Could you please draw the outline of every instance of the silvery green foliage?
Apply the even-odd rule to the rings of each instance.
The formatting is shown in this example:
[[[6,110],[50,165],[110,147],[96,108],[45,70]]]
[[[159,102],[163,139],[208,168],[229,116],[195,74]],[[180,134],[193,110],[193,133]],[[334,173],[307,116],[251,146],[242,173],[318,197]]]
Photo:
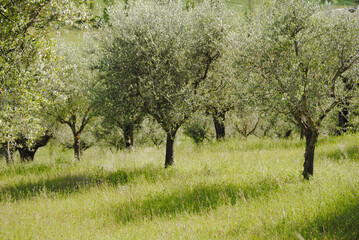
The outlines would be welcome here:
[[[30,140],[35,138],[43,133],[43,118],[42,111],[47,102],[42,94],[45,90],[47,80],[54,70],[48,64],[54,60],[54,52],[51,50],[52,42],[42,38],[39,50],[30,58],[34,59],[30,62],[26,61],[19,66],[11,66],[5,71],[7,64],[2,65],[4,72],[0,73],[1,82],[0,111],[0,141],[13,141],[19,134]]]
[[[55,59],[54,54],[50,31],[54,27],[56,28],[64,24],[71,25],[75,25],[78,20],[85,21],[89,17],[88,12],[84,1],[70,0],[22,0],[24,1],[2,0],[0,10],[0,86],[1,90],[0,101],[1,106],[0,113],[0,142],[7,141],[11,141],[19,134],[28,139],[33,139],[43,131],[41,115],[42,109],[47,103],[42,94],[47,81],[54,70],[50,67]]]
[[[72,115],[86,115],[85,113],[89,111],[89,92],[93,83],[93,79],[96,74],[88,67],[88,63],[90,60],[90,56],[85,54],[82,48],[70,43],[59,42],[57,48],[57,60],[55,63],[55,67],[59,69],[54,74],[48,87],[47,96],[50,101],[52,109],[51,114],[58,119],[67,119]]]
[[[81,46],[76,46],[70,43],[58,42],[57,51],[57,59],[54,63],[53,67],[57,69],[49,80],[48,83],[45,95],[48,102],[47,110],[48,118],[55,122],[57,121],[61,123],[70,125],[71,129],[74,133],[80,131],[80,134],[89,122],[92,116],[92,113],[90,101],[90,92],[93,87],[96,72],[90,68],[92,60],[92,55],[87,53]]]
[[[210,126],[212,122],[210,117],[203,114],[203,113],[198,112],[195,114],[184,124],[183,129],[183,133],[187,136],[191,138],[196,144],[200,144],[203,143],[205,139],[209,139],[210,131]]]
[[[92,65],[92,55],[86,52],[83,48],[86,44],[79,46],[69,43],[59,41],[57,46],[56,59],[53,63],[52,68],[56,69],[48,80],[47,83],[46,89],[43,94],[48,103],[44,111],[47,115],[47,119],[54,124],[58,123],[65,124],[71,129],[73,140],[73,147],[75,151],[75,157],[80,160],[81,154],[81,149],[84,145],[81,136],[93,118],[89,95],[94,83],[96,72],[89,67]]]
[[[145,117],[141,124],[141,128],[139,130],[136,135],[136,141],[140,143],[141,145],[144,144],[153,144],[157,147],[159,148],[164,142],[166,134],[161,127],[155,120],[150,117]]]
[[[236,57],[240,76],[248,81],[252,87],[253,94],[263,100],[263,104],[272,105],[278,112],[289,113],[298,124],[304,123],[312,128],[318,128],[322,121],[331,110],[341,102],[355,95],[355,87],[348,90],[342,78],[347,78],[352,86],[356,86],[359,55],[359,18],[345,10],[333,10],[330,5],[320,5],[314,1],[296,0],[278,0],[270,2],[264,7],[255,9],[253,14],[243,21],[242,26],[237,37],[237,48]]]
[[[162,127],[167,133],[175,131],[197,110],[201,102],[206,100],[207,94],[212,86],[209,82],[216,69],[216,65],[223,55],[223,43],[229,28],[229,17],[222,3],[206,1],[186,10],[182,2],[170,1],[166,3],[141,1],[132,1],[127,4],[119,3],[108,10],[109,18],[108,26],[101,28],[102,52],[103,56],[100,66],[102,76],[100,84],[107,89],[116,89],[117,95],[128,98],[137,106],[141,106],[142,110],[152,116]],[[115,93],[112,98],[117,98]]]

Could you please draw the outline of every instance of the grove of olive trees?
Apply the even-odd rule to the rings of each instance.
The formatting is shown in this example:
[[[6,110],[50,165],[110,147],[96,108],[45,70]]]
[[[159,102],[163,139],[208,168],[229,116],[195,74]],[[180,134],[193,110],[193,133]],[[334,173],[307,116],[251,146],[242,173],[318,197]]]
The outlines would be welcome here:
[[[339,122],[344,133],[348,128],[348,123],[341,122],[350,115],[347,107],[357,96],[359,52],[359,16],[346,10],[335,9],[332,5],[303,0],[273,0],[261,5],[250,4],[250,10],[243,14],[233,14],[222,1],[213,0],[185,3],[181,1],[108,1],[109,6],[95,18],[89,9],[94,3],[85,1],[61,1],[43,0],[27,1],[7,0],[0,7],[0,142],[8,162],[12,162],[12,153],[17,150],[24,162],[33,160],[36,150],[45,145],[53,137],[59,123],[67,125],[71,129],[75,158],[80,159],[82,151],[81,136],[87,126],[101,125],[102,132],[113,133],[121,129],[126,147],[133,148],[136,133],[144,123],[153,125],[154,119],[166,134],[165,168],[174,165],[174,145],[177,134],[182,126],[192,118],[184,131],[198,143],[205,140],[209,125],[204,123],[204,113],[213,117],[216,139],[224,139],[226,132],[226,114],[230,113],[232,123],[240,134],[246,138],[262,127],[264,137],[273,125],[277,124],[275,119],[283,119],[297,126],[304,135],[306,142],[303,176],[306,180],[313,176],[315,147],[327,116],[340,108]],[[54,34],[65,26],[76,35],[85,33],[90,36],[89,44],[61,44],[55,41]],[[161,142],[156,136],[151,140],[158,146]],[[290,135],[293,129],[289,129],[285,135]],[[107,134],[96,134],[103,137]]]

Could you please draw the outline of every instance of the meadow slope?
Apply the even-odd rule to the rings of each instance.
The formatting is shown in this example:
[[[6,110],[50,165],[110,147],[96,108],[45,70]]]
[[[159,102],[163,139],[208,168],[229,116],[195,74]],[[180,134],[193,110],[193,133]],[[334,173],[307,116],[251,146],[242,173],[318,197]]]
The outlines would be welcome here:
[[[176,142],[175,150],[176,166],[168,170],[163,169],[164,149],[150,148],[138,148],[133,152],[122,151],[115,153],[97,148],[88,149],[81,162],[73,162],[71,152],[63,151],[55,146],[42,149],[34,163],[8,166],[2,161],[0,165],[0,239],[304,239],[359,239],[359,134],[342,137],[321,139],[318,144],[315,166],[315,177],[309,181],[302,180],[301,174],[304,146],[304,142],[297,140],[252,139],[244,140],[232,139],[222,142],[208,142],[201,146],[196,146],[187,139]]]

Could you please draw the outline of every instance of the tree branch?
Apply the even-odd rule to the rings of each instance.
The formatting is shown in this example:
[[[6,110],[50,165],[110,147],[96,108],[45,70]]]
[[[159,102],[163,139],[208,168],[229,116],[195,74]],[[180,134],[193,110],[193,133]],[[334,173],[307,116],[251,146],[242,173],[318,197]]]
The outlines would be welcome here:
[[[317,123],[319,127],[322,121],[332,109],[338,105],[340,101],[336,100],[334,101],[333,101],[331,105],[326,109],[322,112],[322,113],[318,118],[316,122],[317,122]]]
[[[78,131],[77,132],[77,133],[81,133],[84,129],[88,123],[91,118],[91,116],[89,116],[90,111],[91,113],[91,108],[89,107],[86,112],[85,115],[82,120],[81,125]]]

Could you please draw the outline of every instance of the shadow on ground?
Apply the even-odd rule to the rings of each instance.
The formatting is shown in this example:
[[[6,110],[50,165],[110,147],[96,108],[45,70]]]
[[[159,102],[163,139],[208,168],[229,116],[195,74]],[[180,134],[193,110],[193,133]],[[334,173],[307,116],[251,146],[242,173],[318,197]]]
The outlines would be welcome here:
[[[346,199],[334,203],[336,204],[335,211],[334,211],[319,214],[314,220],[304,225],[306,226],[299,233],[306,239],[359,239],[359,198],[352,201]]]
[[[329,210],[325,209],[320,210],[313,219],[305,219],[308,221],[294,221],[288,218],[284,218],[282,222],[274,225],[267,225],[260,233],[265,235],[258,236],[258,239],[334,239],[359,239],[359,198],[352,196],[347,196],[343,195],[343,198],[331,204]],[[230,230],[227,235],[232,238],[240,237],[238,236],[247,230],[240,226]]]
[[[51,177],[39,180],[35,182],[26,182],[6,185],[0,189],[0,201],[12,201],[24,199],[40,195],[45,192],[48,196],[52,194],[68,194],[80,191],[82,189],[88,189],[89,187],[93,187],[101,185],[108,185],[112,186],[123,185],[133,182],[139,179],[143,179],[149,182],[155,182],[158,178],[171,177],[174,172],[172,171],[167,171],[161,167],[148,166],[127,171],[123,170],[119,170],[115,172],[108,172],[100,169],[95,171],[95,173],[83,174],[73,174],[51,178]]]
[[[235,205],[241,199],[243,204],[246,204],[250,199],[268,195],[270,192],[279,190],[283,182],[279,183],[277,179],[269,178],[259,181],[261,182],[248,183],[247,185],[227,184],[223,183],[219,184],[202,184],[194,186],[189,186],[183,189],[168,193],[158,193],[143,200],[124,203],[113,205],[107,210],[113,212],[118,221],[125,224],[129,222],[137,220],[150,219],[163,216],[172,217],[180,213],[200,213],[209,211],[223,205]],[[286,182],[293,181],[293,178],[287,178]]]

